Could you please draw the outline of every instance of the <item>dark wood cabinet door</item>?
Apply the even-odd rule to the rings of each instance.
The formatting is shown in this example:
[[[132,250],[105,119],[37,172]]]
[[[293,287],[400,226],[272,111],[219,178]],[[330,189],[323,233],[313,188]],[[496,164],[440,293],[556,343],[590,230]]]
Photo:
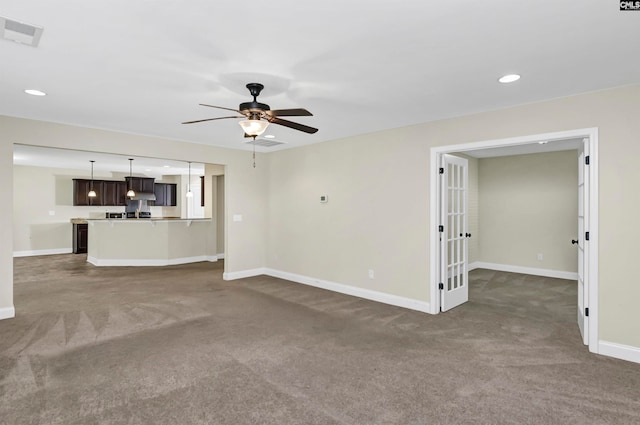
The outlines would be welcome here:
[[[103,181],[103,192],[102,201],[103,201],[102,205],[108,206],[112,206],[117,205],[116,201],[117,195],[117,186],[118,182],[114,181]]]
[[[156,183],[154,186],[154,191],[156,198],[155,202],[154,200],[152,205],[159,206],[166,206],[165,202],[166,184],[162,183]]]
[[[141,191],[144,192],[149,193],[153,193],[154,191],[154,178],[140,178],[141,182]]]
[[[165,189],[165,205],[168,206],[177,206],[177,184],[166,184]]]
[[[102,193],[103,189],[102,184],[103,182],[99,180],[92,181],[87,179],[73,179],[73,206],[102,205]],[[92,187],[96,192],[97,196],[89,199],[88,194]]]
[[[125,177],[127,183],[128,185],[130,181],[130,187],[136,192],[154,193],[154,178],[130,177]]]
[[[128,191],[127,181],[117,181],[116,184],[116,199],[114,200],[117,202],[113,205],[120,206],[126,206],[127,204],[126,199],[127,201],[126,194]]]
[[[88,224],[73,224],[73,253],[78,254],[83,253],[87,253],[88,247]]]
[[[177,206],[177,200],[176,196],[177,190],[177,185],[169,183],[155,183],[154,187],[154,191],[156,198],[152,205],[150,200],[150,205],[161,206]]]

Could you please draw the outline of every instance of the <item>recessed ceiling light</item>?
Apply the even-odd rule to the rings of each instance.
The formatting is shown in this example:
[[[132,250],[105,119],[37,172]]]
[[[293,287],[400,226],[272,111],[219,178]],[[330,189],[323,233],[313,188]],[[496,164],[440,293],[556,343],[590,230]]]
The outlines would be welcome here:
[[[170,168],[170,165],[165,165],[162,167],[166,168]]]
[[[150,168],[146,168],[145,171],[150,172],[148,171],[152,171]]]
[[[508,74],[510,75],[506,75],[498,79],[499,82],[502,83],[509,83],[514,82],[520,79],[521,78],[520,75],[516,74]]]
[[[46,93],[39,90],[33,89],[27,89],[26,88],[25,93],[36,96],[46,96]]]
[[[265,135],[264,138],[271,139],[275,138],[275,136],[270,134],[269,135]]]
[[[539,141],[538,144],[546,144],[549,142],[547,141]]]

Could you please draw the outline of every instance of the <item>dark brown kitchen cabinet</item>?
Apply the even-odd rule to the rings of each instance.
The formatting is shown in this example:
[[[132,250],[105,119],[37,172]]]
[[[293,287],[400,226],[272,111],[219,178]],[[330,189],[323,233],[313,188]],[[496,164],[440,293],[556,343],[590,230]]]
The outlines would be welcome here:
[[[88,247],[88,224],[73,224],[73,253],[76,254],[87,253]]]
[[[99,180],[93,180],[93,181],[86,179],[73,179],[73,205],[78,206],[103,205],[103,181]],[[89,198],[88,194],[92,187],[96,192],[97,197]]]
[[[153,193],[154,191],[154,178],[136,177],[124,177],[127,183],[127,187],[132,189],[136,192],[140,192]]]
[[[177,206],[177,185],[169,183],[155,183],[154,188],[154,192],[157,199],[153,201],[153,205],[158,206]]]
[[[127,183],[124,181],[103,181],[103,190],[102,205],[107,206],[126,206],[126,201]]]

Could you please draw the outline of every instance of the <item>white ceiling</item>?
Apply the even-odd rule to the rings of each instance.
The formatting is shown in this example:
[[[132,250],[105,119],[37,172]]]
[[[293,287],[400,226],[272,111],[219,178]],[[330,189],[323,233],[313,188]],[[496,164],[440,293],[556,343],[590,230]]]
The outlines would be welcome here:
[[[271,151],[360,134],[617,86],[640,83],[640,55],[635,54],[635,41],[640,39],[640,13],[620,12],[618,1],[586,0],[579,2],[542,0],[520,3],[509,0],[466,1],[392,0],[327,0],[312,2],[285,0],[232,2],[161,0],[0,0],[0,15],[44,28],[38,48],[0,39],[0,114],[142,134],[231,148],[250,149],[234,119],[184,125],[180,122],[229,115],[225,111],[197,106],[201,102],[233,108],[250,99],[245,83],[260,82],[266,86],[259,100],[276,109],[304,107],[315,116],[291,119],[321,129],[314,136],[272,124],[267,132],[286,144],[256,150]],[[508,86],[495,81],[507,73],[520,73],[523,79]],[[33,88],[49,93],[44,97],[27,96],[22,90]]]

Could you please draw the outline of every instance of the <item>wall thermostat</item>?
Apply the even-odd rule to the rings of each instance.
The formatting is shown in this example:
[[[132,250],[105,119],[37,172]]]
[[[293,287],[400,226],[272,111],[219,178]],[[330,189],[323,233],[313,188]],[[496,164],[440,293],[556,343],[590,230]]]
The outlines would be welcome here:
[[[323,203],[327,203],[328,201],[328,196],[326,195],[321,195],[320,198],[320,202]]]

